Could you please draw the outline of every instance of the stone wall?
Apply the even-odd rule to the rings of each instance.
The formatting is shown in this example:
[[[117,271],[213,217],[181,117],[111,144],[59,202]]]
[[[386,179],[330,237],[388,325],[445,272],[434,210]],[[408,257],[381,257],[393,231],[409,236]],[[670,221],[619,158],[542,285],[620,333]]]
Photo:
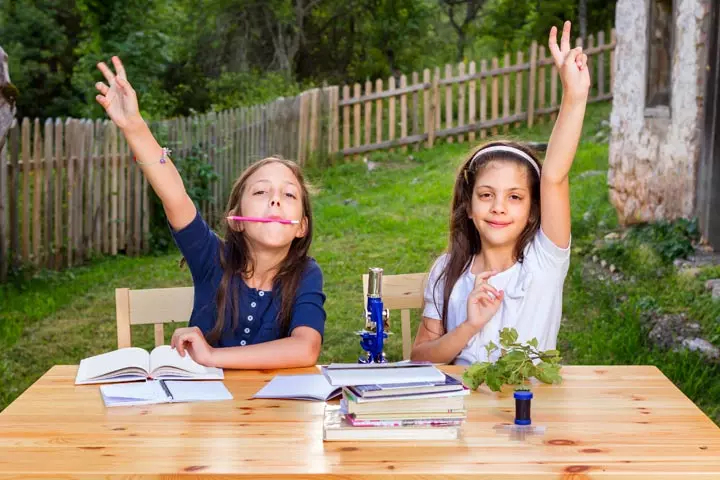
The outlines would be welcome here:
[[[705,39],[710,17],[710,0],[674,0],[674,46],[672,58],[672,80],[670,106],[669,110],[645,110],[648,16],[650,0],[618,0],[616,11],[616,71],[614,80],[608,181],[611,201],[617,210],[621,223],[626,224],[695,216],[696,168],[701,145],[702,107],[706,61]]]

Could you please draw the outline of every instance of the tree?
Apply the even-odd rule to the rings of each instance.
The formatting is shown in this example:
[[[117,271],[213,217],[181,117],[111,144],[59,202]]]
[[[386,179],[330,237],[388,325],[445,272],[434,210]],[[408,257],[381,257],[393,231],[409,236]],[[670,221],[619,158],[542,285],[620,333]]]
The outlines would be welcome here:
[[[578,9],[578,18],[579,22],[580,34],[582,38],[587,38],[587,0],[579,0]]]
[[[71,78],[74,67],[78,59],[75,49],[78,43],[76,39],[81,35],[81,24],[74,0],[13,0],[6,3],[1,14],[4,18],[2,33],[2,40],[9,56],[9,66],[13,73],[14,82],[21,94],[17,99],[17,112],[19,116],[37,117],[64,116],[77,114],[83,103],[83,94],[72,86]]]
[[[0,47],[0,154],[2,154],[8,132],[12,125],[13,120],[15,116],[15,105],[18,91],[10,81],[8,61],[8,56],[2,47]]]
[[[447,12],[450,22],[457,34],[457,55],[456,60],[459,62],[463,60],[465,49],[467,45],[467,38],[469,27],[477,18],[486,0],[440,0],[447,8]],[[461,12],[460,16],[461,20],[456,19],[455,13],[456,9],[461,10],[464,5],[464,16]]]

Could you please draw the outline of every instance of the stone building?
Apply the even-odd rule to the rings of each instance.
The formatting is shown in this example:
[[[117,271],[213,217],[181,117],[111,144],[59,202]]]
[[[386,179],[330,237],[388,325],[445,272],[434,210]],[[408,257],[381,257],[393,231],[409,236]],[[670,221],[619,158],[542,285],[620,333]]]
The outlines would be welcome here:
[[[703,236],[716,250],[720,250],[720,88],[720,45],[720,0],[618,0],[616,10],[616,53],[608,180],[611,199],[623,224],[627,224],[697,216]]]

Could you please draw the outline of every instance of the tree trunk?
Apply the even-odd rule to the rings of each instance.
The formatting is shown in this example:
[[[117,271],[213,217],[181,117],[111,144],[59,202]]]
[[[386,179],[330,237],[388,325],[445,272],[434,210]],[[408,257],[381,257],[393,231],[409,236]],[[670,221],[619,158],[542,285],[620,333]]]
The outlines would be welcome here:
[[[5,142],[7,134],[12,125],[15,114],[15,87],[10,83],[10,79],[8,65],[8,57],[4,50],[0,46],[0,152],[2,152]]]
[[[464,57],[464,53],[466,46],[466,34],[463,30],[458,32],[457,49],[457,58],[456,60],[458,63],[463,61]]]
[[[578,12],[580,33],[581,38],[585,41],[587,41],[587,0],[579,0]]]

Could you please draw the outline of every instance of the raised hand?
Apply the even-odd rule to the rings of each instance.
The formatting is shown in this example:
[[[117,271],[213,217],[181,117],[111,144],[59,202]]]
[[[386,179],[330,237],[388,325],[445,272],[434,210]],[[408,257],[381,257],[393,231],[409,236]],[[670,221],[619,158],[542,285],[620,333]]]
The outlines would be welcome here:
[[[140,115],[136,93],[128,81],[125,70],[119,58],[115,56],[111,58],[116,71],[115,75],[103,61],[96,66],[103,74],[107,83],[99,82],[95,85],[100,94],[96,96],[96,100],[106,111],[111,120],[122,130],[137,124],[143,121]]]
[[[560,46],[558,46],[557,37],[557,29],[554,25],[550,30],[549,39],[549,48],[560,76],[563,87],[563,95],[568,97],[573,100],[584,100],[587,98],[590,86],[590,79],[589,70],[587,67],[587,55],[583,53],[582,47],[570,48],[570,38],[571,22],[567,21],[564,23]]]

